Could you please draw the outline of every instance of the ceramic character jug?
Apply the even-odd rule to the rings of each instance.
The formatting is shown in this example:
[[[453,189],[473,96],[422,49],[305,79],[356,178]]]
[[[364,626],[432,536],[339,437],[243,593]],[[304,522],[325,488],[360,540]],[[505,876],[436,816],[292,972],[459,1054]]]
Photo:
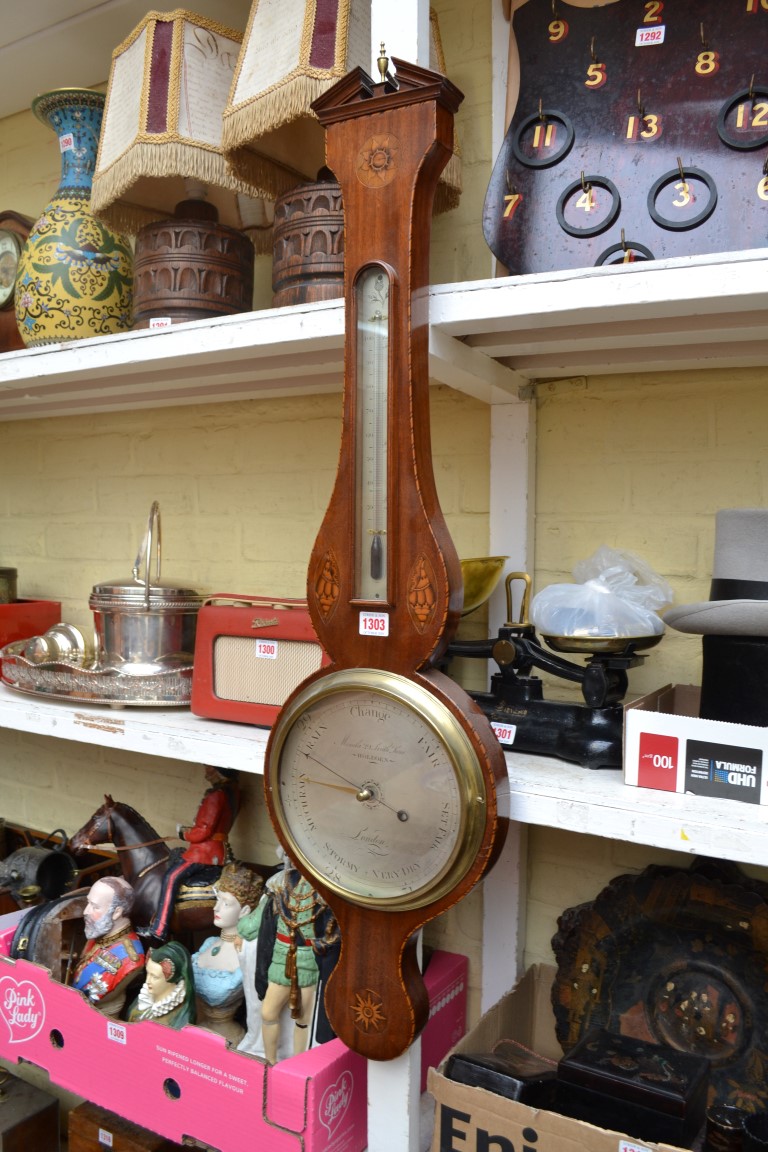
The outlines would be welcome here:
[[[31,106],[34,114],[57,134],[61,153],[61,180],[57,191],[32,230],[21,255],[16,284],[16,318],[23,343],[29,347],[82,339],[131,329],[133,260],[129,242],[109,229],[90,212],[90,196],[105,100],[104,94],[74,88],[56,90],[37,97]]]

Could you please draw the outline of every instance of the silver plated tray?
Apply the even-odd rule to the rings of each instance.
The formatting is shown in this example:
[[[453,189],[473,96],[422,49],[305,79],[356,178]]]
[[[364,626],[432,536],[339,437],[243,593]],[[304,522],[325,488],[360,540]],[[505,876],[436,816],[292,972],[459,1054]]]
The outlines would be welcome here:
[[[118,668],[80,665],[59,661],[31,662],[22,655],[26,640],[9,644],[0,651],[2,682],[14,690],[36,696],[120,707],[125,706],[154,707],[190,707],[193,665],[182,665],[144,675],[127,674]]]

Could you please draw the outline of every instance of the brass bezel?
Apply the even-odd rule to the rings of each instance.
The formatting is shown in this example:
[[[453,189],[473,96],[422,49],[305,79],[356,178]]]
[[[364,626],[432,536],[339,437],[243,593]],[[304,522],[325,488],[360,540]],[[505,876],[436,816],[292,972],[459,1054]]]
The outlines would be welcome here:
[[[475,863],[485,832],[487,796],[486,782],[478,756],[463,726],[445,704],[421,684],[399,674],[379,669],[342,669],[324,676],[303,689],[282,709],[273,731],[265,771],[272,809],[283,843],[292,859],[313,882],[357,906],[395,912],[422,908],[435,903],[454,890]],[[414,712],[439,741],[447,754],[459,785],[461,808],[461,819],[452,853],[442,870],[418,889],[407,894],[388,897],[364,895],[349,887],[330,880],[319,865],[323,863],[309,858],[296,844],[280,793],[281,757],[286,739],[303,714],[325,699],[344,692],[375,692],[399,703]]]

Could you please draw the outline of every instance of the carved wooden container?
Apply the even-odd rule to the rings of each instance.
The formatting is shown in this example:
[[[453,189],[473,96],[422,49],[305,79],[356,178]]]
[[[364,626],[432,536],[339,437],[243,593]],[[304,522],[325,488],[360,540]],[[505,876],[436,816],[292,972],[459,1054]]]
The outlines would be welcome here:
[[[138,232],[134,262],[134,329],[148,328],[153,318],[167,318],[176,323],[252,310],[254,268],[254,248],[249,238],[237,230],[209,220],[172,218],[147,225]]]
[[[322,169],[317,181],[300,185],[279,197],[275,204],[273,235],[273,307],[339,298],[344,295],[344,225],[341,188],[329,172],[326,177]]]

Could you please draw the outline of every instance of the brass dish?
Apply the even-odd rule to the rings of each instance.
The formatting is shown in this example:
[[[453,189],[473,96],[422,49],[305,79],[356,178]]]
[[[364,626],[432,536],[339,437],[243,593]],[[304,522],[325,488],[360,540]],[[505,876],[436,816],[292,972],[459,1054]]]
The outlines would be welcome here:
[[[568,637],[543,635],[543,638],[549,647],[558,652],[570,653],[593,654],[604,653],[618,655],[628,652],[640,651],[656,646],[663,637],[663,633],[644,636],[629,637],[575,636]]]
[[[464,587],[464,602],[461,615],[466,616],[473,612],[490,598],[500,578],[507,556],[495,556],[472,558],[460,561]]]

